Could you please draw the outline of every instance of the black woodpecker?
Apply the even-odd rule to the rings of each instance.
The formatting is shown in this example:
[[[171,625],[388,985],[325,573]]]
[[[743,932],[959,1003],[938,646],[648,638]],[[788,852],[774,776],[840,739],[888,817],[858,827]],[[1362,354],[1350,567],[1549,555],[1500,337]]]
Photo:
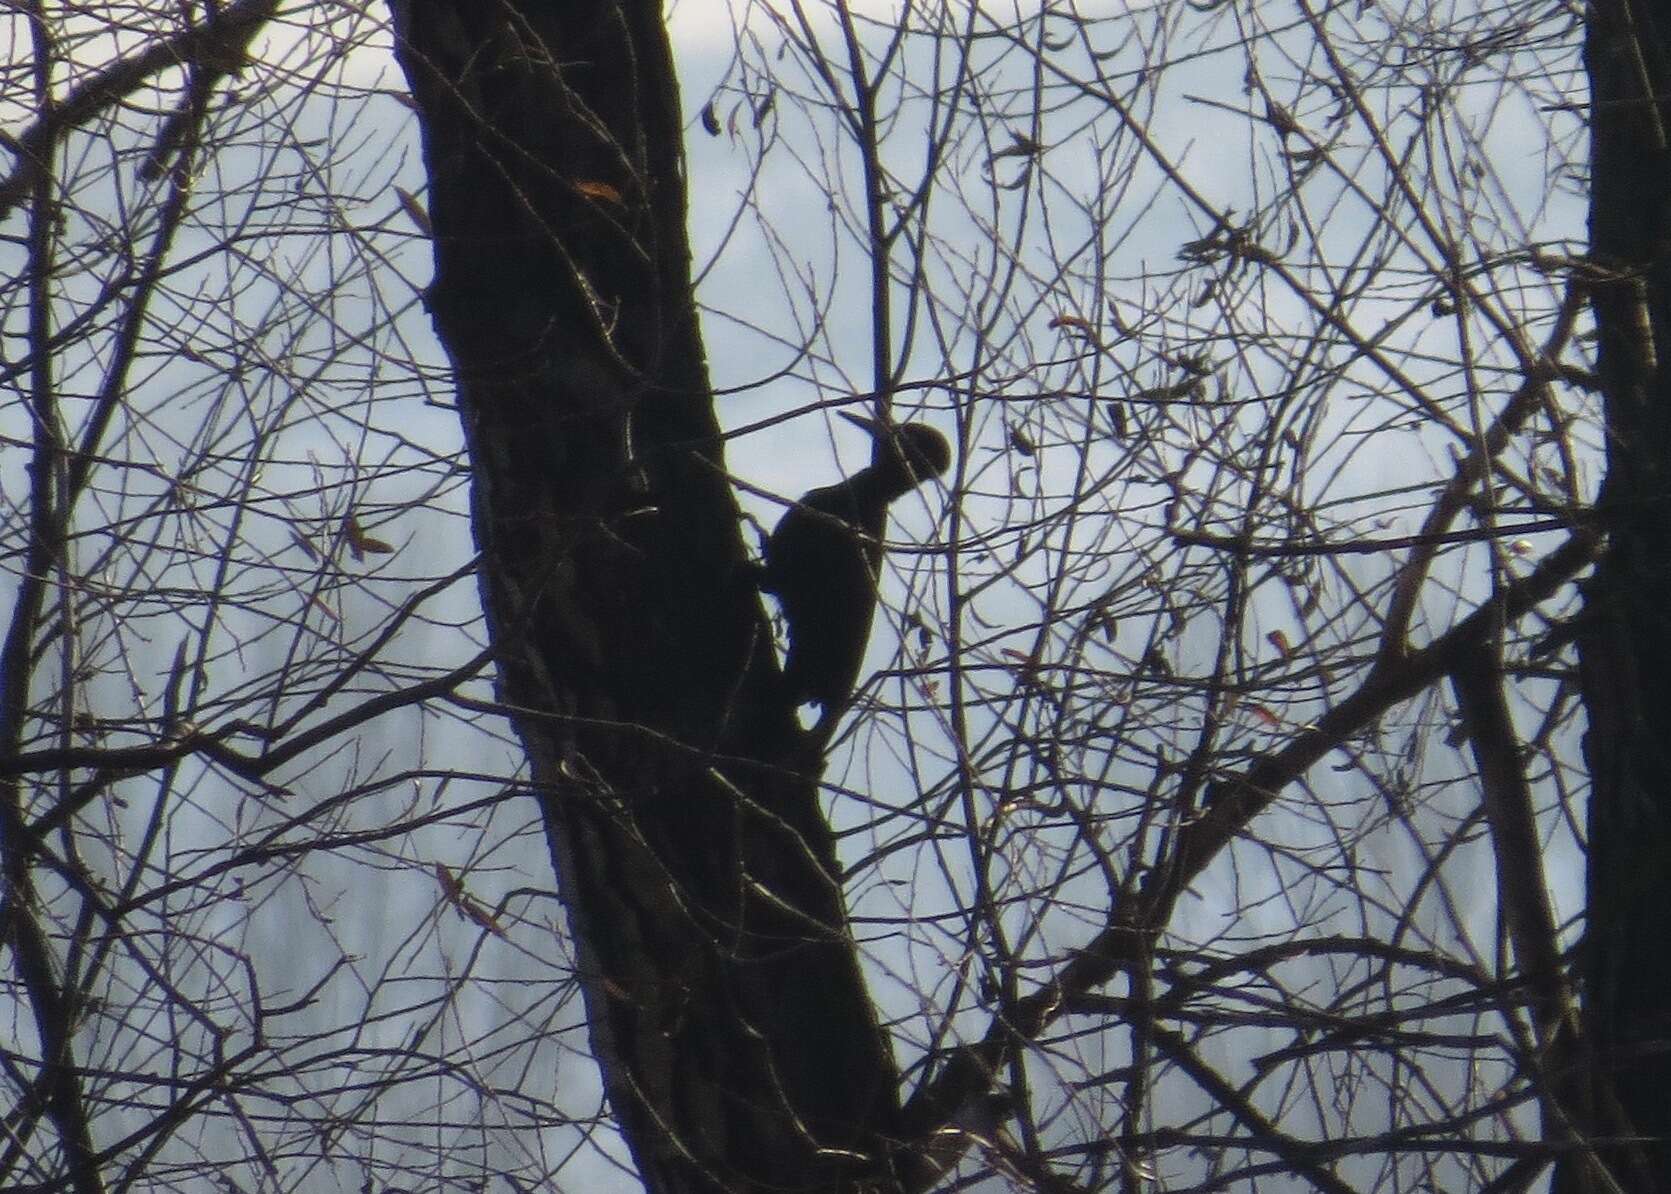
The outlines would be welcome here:
[[[882,556],[882,538],[888,504],[924,482],[944,474],[952,460],[949,445],[941,434],[925,424],[890,425],[844,413],[842,417],[868,431],[879,442],[879,461],[840,483],[811,490],[784,514],[766,543],[761,589],[777,596],[787,623],[789,643],[784,673],[788,694],[796,705],[812,700],[822,706],[818,729],[828,729],[854,689],[869,635]]]

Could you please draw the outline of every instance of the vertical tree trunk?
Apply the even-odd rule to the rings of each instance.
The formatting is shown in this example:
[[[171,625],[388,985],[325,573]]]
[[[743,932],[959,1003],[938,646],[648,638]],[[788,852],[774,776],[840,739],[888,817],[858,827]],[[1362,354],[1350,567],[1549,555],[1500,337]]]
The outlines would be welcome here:
[[[1592,89],[1591,240],[1594,310],[1599,330],[1598,364],[1605,400],[1607,472],[1599,503],[1611,545],[1587,588],[1580,673],[1590,723],[1584,746],[1593,782],[1589,818],[1588,928],[1584,960],[1586,1037],[1598,1063],[1588,1120],[1593,1133],[1636,1136],[1641,1143],[1603,1149],[1599,1154],[1619,1186],[1637,1192],[1671,1190],[1671,897],[1671,632],[1671,239],[1671,67],[1671,25],[1656,0],[1596,0],[1590,12],[1584,55]],[[1592,1189],[1583,1161],[1569,1160],[1563,1168],[1562,1189]]]
[[[678,97],[658,1],[537,3],[395,3],[397,49],[422,118],[437,266],[429,306],[453,361],[474,474],[474,523],[503,699],[516,706],[583,969],[593,1040],[614,1110],[650,1190],[848,1189],[875,1176],[897,1109],[897,1075],[862,982],[808,757],[787,706],[723,465],[691,290]]]

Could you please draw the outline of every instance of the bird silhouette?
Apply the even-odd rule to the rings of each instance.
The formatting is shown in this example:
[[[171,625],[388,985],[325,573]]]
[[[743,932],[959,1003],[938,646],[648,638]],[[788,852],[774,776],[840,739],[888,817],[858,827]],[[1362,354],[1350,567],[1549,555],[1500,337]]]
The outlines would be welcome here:
[[[822,708],[816,731],[827,729],[853,692],[869,636],[882,555],[882,535],[888,505],[923,482],[944,474],[952,459],[948,443],[938,431],[921,423],[894,425],[843,413],[842,417],[868,431],[881,447],[878,462],[837,484],[808,491],[783,516],[766,542],[761,588],[777,596],[787,624],[789,642],[784,674],[787,693],[796,705],[812,700]]]

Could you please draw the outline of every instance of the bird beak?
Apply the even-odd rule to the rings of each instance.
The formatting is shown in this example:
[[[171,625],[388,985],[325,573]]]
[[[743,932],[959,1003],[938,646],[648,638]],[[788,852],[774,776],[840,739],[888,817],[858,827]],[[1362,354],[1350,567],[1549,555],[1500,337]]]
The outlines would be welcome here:
[[[874,419],[844,411],[838,413],[840,417],[863,429],[874,438],[881,438],[884,433],[884,424]]]

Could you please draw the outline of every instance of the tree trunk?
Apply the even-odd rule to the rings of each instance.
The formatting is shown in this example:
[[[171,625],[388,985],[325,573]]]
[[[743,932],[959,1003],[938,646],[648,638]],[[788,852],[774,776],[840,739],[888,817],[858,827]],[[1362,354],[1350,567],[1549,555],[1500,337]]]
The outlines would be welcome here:
[[[593,1043],[615,1114],[650,1190],[835,1190],[885,1178],[881,1156],[897,1112],[897,1073],[871,1007],[845,921],[831,838],[816,803],[816,765],[787,706],[723,462],[691,287],[677,87],[657,1],[538,3],[394,3],[399,57],[421,114],[435,249],[430,309],[457,372],[458,398],[474,471],[473,518],[503,700],[515,708],[582,965]]]
[[[1654,0],[1596,0],[1590,12],[1584,55],[1592,90],[1591,239],[1592,303],[1600,335],[1596,357],[1605,401],[1607,471],[1599,503],[1610,545],[1588,586],[1579,647],[1589,726],[1584,746],[1591,777],[1587,933],[1584,955],[1585,1036],[1597,1062],[1585,1119],[1593,1133],[1630,1142],[1598,1151],[1617,1188],[1639,1192],[1671,1190],[1671,898],[1671,593],[1671,318],[1671,154],[1666,131],[1671,115],[1671,26]],[[1560,1189],[1607,1188],[1587,1162],[1571,1158],[1563,1167]]]

